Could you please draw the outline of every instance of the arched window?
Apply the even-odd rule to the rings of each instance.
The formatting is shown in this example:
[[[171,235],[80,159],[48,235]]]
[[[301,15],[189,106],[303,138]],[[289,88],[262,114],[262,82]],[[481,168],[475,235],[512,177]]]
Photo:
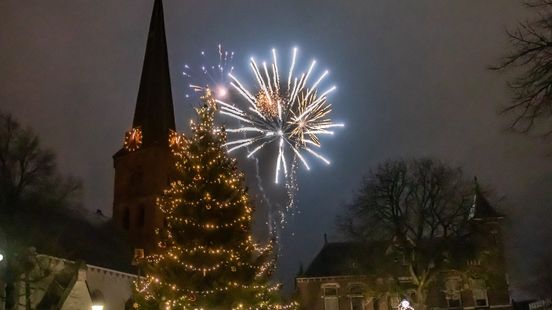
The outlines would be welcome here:
[[[336,283],[327,283],[322,285],[322,289],[324,301],[324,310],[339,310],[339,304],[338,291],[339,285]]]
[[[350,283],[348,286],[348,295],[349,299],[350,307],[351,310],[363,310],[364,308],[364,285],[361,283]]]
[[[476,279],[472,278],[471,280],[470,278],[470,285],[472,292],[475,306],[478,307],[487,307],[488,305],[487,289],[485,281],[482,279]]]
[[[445,280],[445,293],[447,304],[449,309],[462,309],[461,288],[461,279],[457,277],[451,277]]]
[[[125,208],[123,213],[122,222],[123,227],[125,230],[129,230],[130,228],[130,212],[129,208]]]
[[[138,215],[136,219],[136,227],[140,227],[138,228],[144,227],[145,223],[145,208],[143,205],[139,205],[138,210]]]

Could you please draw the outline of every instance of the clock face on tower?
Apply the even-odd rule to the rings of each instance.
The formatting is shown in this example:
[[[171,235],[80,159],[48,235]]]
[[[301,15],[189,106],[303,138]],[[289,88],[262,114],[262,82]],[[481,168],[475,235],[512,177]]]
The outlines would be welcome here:
[[[133,128],[125,134],[124,144],[124,148],[128,151],[131,152],[139,149],[142,145],[142,141],[143,137],[141,128],[139,127],[135,127],[137,128]]]

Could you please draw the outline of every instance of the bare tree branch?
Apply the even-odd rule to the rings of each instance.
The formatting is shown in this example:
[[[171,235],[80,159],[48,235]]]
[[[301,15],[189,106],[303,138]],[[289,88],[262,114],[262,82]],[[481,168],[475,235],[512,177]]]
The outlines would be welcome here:
[[[512,102],[502,108],[501,114],[513,115],[510,125],[511,129],[525,134],[533,132],[549,136],[552,132],[552,124],[549,120],[552,116],[552,0],[533,0],[526,2],[527,7],[538,10],[537,20],[520,23],[514,31],[506,31],[513,48],[513,52],[503,58],[499,64],[489,69],[500,70],[514,69],[518,75],[513,80],[509,81],[508,85],[512,92]]]

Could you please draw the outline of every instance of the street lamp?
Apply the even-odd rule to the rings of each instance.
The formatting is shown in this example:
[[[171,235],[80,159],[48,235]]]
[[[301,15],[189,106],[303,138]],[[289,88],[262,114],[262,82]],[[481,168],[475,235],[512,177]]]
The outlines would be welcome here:
[[[104,306],[99,304],[94,304],[93,306],[92,304],[91,310],[103,310],[104,308]]]
[[[3,254],[1,252],[0,254],[0,262],[2,262],[4,258]]]

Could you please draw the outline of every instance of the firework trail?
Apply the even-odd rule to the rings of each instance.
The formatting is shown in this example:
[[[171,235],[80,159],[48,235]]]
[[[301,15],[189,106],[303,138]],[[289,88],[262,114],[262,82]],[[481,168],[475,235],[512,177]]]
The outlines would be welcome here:
[[[248,89],[233,73],[229,73],[230,84],[240,97],[240,106],[222,98],[216,99],[220,106],[220,113],[239,121],[240,127],[225,129],[229,134],[241,133],[240,137],[230,139],[226,144],[230,152],[241,149],[247,149],[247,158],[255,158],[258,185],[260,190],[264,193],[259,172],[259,159],[254,155],[269,144],[278,150],[275,155],[276,159],[274,181],[279,184],[283,175],[287,198],[285,206],[278,205],[275,210],[269,200],[265,199],[269,204],[269,230],[279,237],[286,224],[288,214],[293,215],[296,203],[296,195],[298,191],[297,175],[298,161],[309,171],[308,157],[314,157],[329,165],[329,160],[318,152],[321,144],[320,135],[333,135],[332,128],[345,126],[339,123],[333,123],[329,116],[331,112],[331,105],[328,101],[328,95],[336,89],[334,85],[320,92],[319,87],[329,75],[328,69],[322,72],[311,82],[316,66],[316,61],[312,60],[305,71],[298,70],[297,48],[293,48],[287,76],[282,77],[276,50],[272,50],[272,63],[263,62],[259,63],[252,57],[250,61],[250,67],[256,82],[254,87]]]
[[[204,51],[201,51],[202,65],[197,67],[186,64],[182,73],[189,81],[189,88],[190,92],[186,93],[185,97],[197,100],[202,93],[208,88],[212,91],[217,99],[225,98],[228,94],[228,88],[230,84],[229,76],[234,70],[233,62],[234,58],[234,52],[226,50],[222,47],[222,43],[217,45],[216,53],[208,53]]]

